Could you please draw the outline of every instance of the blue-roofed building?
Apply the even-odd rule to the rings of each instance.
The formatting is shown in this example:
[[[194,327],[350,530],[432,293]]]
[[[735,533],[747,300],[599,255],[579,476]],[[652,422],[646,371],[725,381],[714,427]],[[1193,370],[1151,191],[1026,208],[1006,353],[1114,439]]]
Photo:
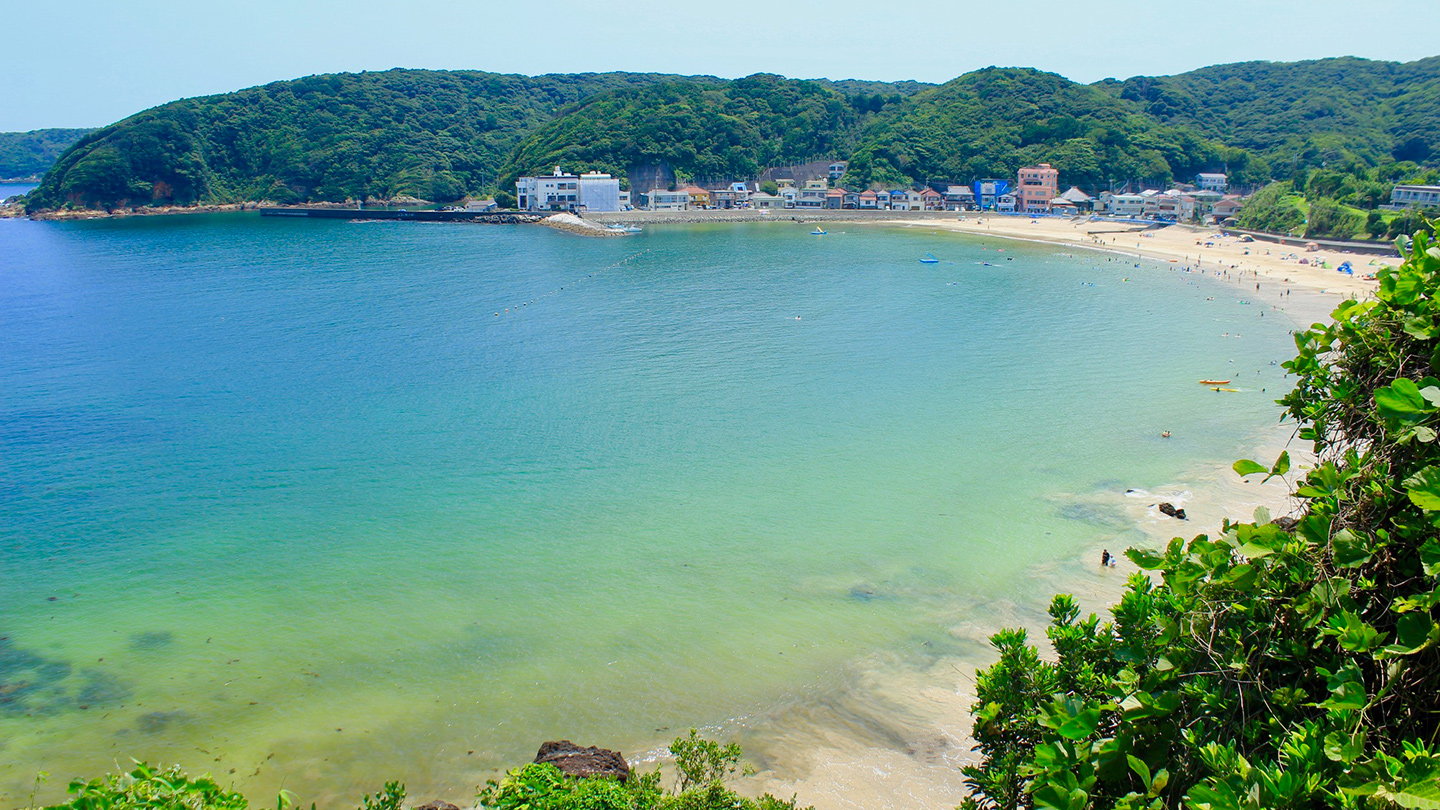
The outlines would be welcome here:
[[[995,210],[999,198],[1008,194],[1012,183],[1007,179],[992,179],[981,179],[974,183],[974,196],[975,202],[981,210]]]

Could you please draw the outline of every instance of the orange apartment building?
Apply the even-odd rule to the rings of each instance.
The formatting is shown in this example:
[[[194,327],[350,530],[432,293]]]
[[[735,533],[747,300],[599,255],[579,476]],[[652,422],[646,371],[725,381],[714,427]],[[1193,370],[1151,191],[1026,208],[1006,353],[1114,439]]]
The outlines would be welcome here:
[[[1049,211],[1051,202],[1058,194],[1058,171],[1046,162],[1038,166],[1021,168],[1018,173],[1018,185],[1015,191],[1017,198],[1017,211],[1028,213],[1044,213]]]

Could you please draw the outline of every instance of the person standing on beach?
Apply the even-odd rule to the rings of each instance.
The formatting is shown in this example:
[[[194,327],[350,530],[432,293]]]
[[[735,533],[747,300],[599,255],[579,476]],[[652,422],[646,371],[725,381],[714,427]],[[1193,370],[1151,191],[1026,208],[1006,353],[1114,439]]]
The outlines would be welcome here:
[[[1102,549],[1102,557],[1101,559],[1102,567],[1109,567],[1111,563],[1111,556],[1107,549]]]

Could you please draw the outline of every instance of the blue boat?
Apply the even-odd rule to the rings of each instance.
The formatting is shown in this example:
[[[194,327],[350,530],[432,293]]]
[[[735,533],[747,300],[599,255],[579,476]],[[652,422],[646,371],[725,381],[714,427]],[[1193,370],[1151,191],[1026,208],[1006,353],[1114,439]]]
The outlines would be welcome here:
[[[927,253],[925,258],[921,258],[919,261],[926,264],[934,264],[939,262],[938,258],[934,257],[933,254]]]
[[[826,231],[818,226],[811,232],[811,235],[826,235]]]

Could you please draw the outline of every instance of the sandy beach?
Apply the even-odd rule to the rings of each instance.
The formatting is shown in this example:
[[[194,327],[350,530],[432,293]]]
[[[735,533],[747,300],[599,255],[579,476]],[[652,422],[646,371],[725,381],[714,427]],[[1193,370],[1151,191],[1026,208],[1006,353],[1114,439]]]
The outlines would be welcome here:
[[[1280,244],[1263,241],[1242,242],[1239,236],[1221,236],[1218,230],[1175,224],[1153,230],[1141,230],[1144,225],[1083,219],[1035,218],[976,214],[959,219],[929,220],[922,223],[896,219],[891,224],[1051,243],[1080,248],[1102,249],[1126,255],[1171,262],[1233,280],[1240,286],[1261,285],[1259,300],[1264,301],[1267,282],[1298,286],[1341,297],[1367,295],[1375,290],[1376,281],[1366,278],[1385,266],[1397,266],[1400,260],[1327,250],[1310,252]],[[1352,263],[1354,275],[1341,274],[1334,269],[1346,260]]]

